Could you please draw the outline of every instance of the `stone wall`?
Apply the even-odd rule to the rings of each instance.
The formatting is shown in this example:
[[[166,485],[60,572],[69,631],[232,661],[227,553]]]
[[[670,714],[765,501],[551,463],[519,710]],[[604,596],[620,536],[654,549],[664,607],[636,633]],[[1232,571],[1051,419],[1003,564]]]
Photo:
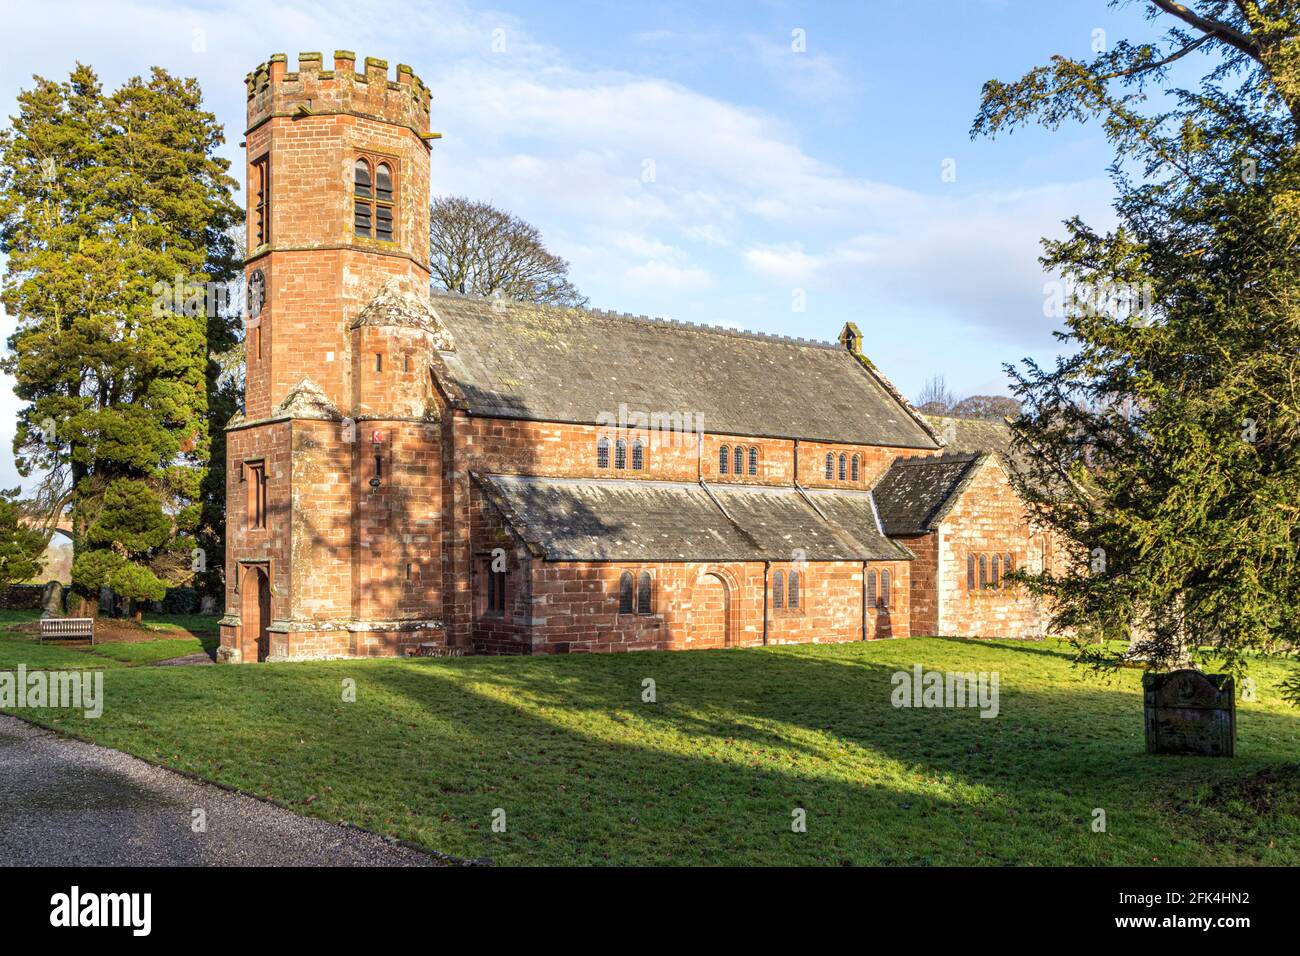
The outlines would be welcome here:
[[[967,585],[967,557],[971,554],[1012,554],[1013,567],[1039,571],[1047,558],[1048,540],[1031,527],[1022,502],[995,457],[990,457],[981,465],[941,523],[937,536],[940,573],[937,590],[938,610],[937,632],[947,636],[1022,638],[1042,637],[1048,620],[1041,603],[1021,587],[989,587],[969,589]]]

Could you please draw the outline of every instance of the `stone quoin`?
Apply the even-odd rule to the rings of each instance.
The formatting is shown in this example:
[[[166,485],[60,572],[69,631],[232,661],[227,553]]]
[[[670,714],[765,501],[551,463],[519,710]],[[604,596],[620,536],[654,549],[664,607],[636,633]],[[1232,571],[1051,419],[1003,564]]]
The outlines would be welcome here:
[[[1039,637],[1047,618],[1033,597],[1003,581],[1009,569],[1041,566],[1053,556],[1008,482],[1005,428],[925,419],[916,412],[863,353],[863,335],[851,321],[833,344],[618,314],[480,299],[429,291],[430,93],[411,69],[337,51],[328,70],[319,54],[299,54],[296,72],[277,54],[247,77],[247,370],[244,409],[228,425],[226,606],[219,658],[231,662],[452,652],[533,653],[708,648],[866,640],[915,634]]]

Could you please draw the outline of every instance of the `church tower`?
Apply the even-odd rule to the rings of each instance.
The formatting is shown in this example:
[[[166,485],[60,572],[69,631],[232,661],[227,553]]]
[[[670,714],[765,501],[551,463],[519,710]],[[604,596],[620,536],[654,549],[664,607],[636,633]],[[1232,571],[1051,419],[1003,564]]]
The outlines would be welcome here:
[[[296,72],[279,53],[246,77],[247,282],[245,408],[228,427],[227,614],[222,623],[222,656],[229,661],[398,653],[407,645],[428,641],[439,628],[439,426],[428,383],[429,350],[449,347],[428,304],[430,155],[429,92],[409,66],[399,65],[392,80],[385,61],[367,57],[360,72],[353,52],[335,51],[332,69],[324,69],[320,53],[300,53]]]

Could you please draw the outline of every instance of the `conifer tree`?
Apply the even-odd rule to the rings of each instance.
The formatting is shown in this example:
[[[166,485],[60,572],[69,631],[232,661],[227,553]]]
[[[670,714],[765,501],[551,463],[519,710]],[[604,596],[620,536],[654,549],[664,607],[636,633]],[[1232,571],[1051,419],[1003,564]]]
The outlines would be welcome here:
[[[105,584],[133,602],[161,598],[166,586],[193,578],[191,554],[201,522],[200,492],[210,451],[207,393],[213,373],[208,340],[215,335],[205,294],[174,296],[160,290],[205,289],[229,279],[236,265],[228,228],[239,218],[227,162],[214,154],[223,141],[222,128],[204,107],[197,81],[177,78],[158,68],[106,95],[91,68],[79,63],[64,83],[36,77],[34,87],[18,95],[19,113],[0,137],[0,248],[9,256],[2,301],[17,323],[3,367],[17,378],[16,392],[23,401],[13,449],[21,474],[45,473],[38,499],[48,514],[71,513],[74,549],[73,584],[84,600]]]
[[[1043,265],[1067,280],[1062,355],[1051,368],[1028,362],[1009,368],[1025,410],[1015,429],[1032,466],[1019,479],[1037,517],[1072,544],[1072,562],[1029,579],[1053,604],[1056,626],[1074,632],[1082,660],[1104,668],[1136,655],[1167,668],[1185,659],[1241,674],[1251,651],[1295,651],[1300,601],[1300,312],[1300,11],[1295,3],[1214,0],[1194,5],[1152,0],[1147,14],[1165,33],[1148,41],[1121,41],[1086,62],[1059,56],[1014,82],[988,81],[972,134],[997,134],[1034,121],[1053,130],[1068,122],[1098,122],[1114,149],[1116,229],[1100,232],[1077,218],[1067,221],[1064,237],[1044,242]],[[1124,637],[1134,643],[1121,652],[1093,640]]]

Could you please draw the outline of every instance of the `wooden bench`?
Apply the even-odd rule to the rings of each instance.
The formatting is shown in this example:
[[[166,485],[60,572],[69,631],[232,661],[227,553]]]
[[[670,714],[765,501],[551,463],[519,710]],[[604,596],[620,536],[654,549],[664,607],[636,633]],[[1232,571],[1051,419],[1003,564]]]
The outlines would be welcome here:
[[[94,645],[94,618],[56,618],[52,617],[40,619],[40,643],[48,638],[53,640],[76,639],[89,639],[91,644]]]

